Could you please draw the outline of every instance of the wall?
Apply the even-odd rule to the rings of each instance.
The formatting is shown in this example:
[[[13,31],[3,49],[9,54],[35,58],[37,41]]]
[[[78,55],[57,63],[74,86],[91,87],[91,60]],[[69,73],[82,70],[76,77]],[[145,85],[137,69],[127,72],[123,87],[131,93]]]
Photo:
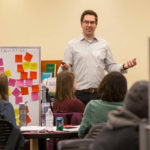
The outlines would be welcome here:
[[[67,41],[81,34],[80,23],[80,16],[83,10],[88,9],[93,9],[98,13],[99,17],[99,23],[97,28],[96,35],[101,37],[108,41],[112,51],[114,57],[118,63],[123,63],[127,60],[136,57],[137,59],[137,66],[131,70],[126,75],[129,82],[129,86],[137,80],[148,79],[148,38],[150,35],[150,20],[149,18],[150,14],[150,10],[149,8],[150,4],[150,0],[138,0],[134,1],[128,0],[0,0],[0,46],[41,46],[41,55],[43,60],[49,60],[47,59],[58,60],[56,59],[62,60],[67,42]]]

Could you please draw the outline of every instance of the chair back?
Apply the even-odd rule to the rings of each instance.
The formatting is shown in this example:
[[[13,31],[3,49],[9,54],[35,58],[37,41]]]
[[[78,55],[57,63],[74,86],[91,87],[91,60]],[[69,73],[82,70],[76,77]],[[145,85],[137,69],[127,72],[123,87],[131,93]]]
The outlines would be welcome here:
[[[68,113],[53,113],[54,115],[54,126],[56,123],[56,118],[59,117],[63,117],[64,119],[64,125],[80,125],[81,121],[82,121],[83,113],[75,112],[70,112]]]
[[[59,141],[57,146],[57,150],[89,150],[90,145],[92,144],[94,140],[92,139],[72,139],[74,140],[69,140]]]
[[[102,123],[95,125],[90,129],[88,133],[85,137],[86,138],[95,139],[98,134],[99,136],[99,134],[106,125],[106,123]]]
[[[12,124],[7,121],[3,119],[0,119],[0,150],[3,150],[5,147],[7,143],[8,139],[13,127]]]

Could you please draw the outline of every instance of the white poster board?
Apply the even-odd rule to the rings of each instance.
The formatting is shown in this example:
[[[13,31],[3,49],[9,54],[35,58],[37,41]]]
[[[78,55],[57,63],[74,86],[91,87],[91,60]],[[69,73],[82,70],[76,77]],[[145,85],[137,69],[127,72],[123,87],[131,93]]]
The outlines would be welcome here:
[[[40,47],[0,47],[0,71],[4,71],[6,74],[8,78],[9,84],[9,102],[14,106],[15,112],[17,112],[19,107],[19,103],[23,102],[27,102],[27,103],[29,110],[29,115],[32,121],[28,124],[31,125],[39,125],[40,113],[40,90],[41,70],[41,51]]]

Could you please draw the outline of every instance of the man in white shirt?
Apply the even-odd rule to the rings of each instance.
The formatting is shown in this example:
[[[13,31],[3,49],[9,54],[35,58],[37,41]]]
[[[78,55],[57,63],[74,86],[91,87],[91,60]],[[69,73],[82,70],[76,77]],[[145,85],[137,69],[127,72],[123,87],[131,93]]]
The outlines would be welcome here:
[[[83,31],[82,35],[68,42],[68,43],[64,56],[64,62],[59,70],[72,70],[75,75],[76,79],[76,90],[77,88],[76,94],[77,98],[78,98],[85,104],[86,104],[92,99],[97,99],[98,97],[96,89],[97,89],[100,82],[103,79],[104,75],[104,70],[110,72],[114,71],[123,72],[128,69],[135,66],[136,64],[136,60],[135,58],[123,64],[117,64],[113,58],[109,47],[107,43],[104,39],[96,37],[95,37],[94,33],[97,26],[98,21],[98,17],[96,13],[92,10],[86,10],[82,13],[81,18],[81,27]]]

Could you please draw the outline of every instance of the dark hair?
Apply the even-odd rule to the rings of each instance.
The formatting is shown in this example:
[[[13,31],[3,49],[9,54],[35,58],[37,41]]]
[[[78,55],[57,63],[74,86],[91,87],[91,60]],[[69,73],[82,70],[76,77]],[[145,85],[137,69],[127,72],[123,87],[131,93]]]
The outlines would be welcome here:
[[[74,91],[74,85],[73,87],[74,83],[75,77],[73,73],[69,71],[63,71],[57,74],[56,83],[56,89],[55,100],[62,101],[60,100],[69,99],[75,98]]]
[[[5,73],[4,72],[0,72],[0,102],[2,99],[8,101],[9,100],[8,91],[8,79]]]
[[[130,111],[136,115],[141,118],[148,118],[148,84],[150,84],[146,81],[138,81],[134,84],[133,84],[129,91],[127,93],[125,97],[124,104],[125,102],[125,108]]]
[[[98,88],[98,91],[97,91],[100,97],[100,99],[104,100],[105,101],[113,101],[117,102],[119,101],[123,101],[124,98],[127,91],[127,81],[125,77],[119,72],[110,72],[112,73],[108,73],[103,79],[100,84]]]
[[[97,24],[98,20],[98,17],[96,12],[92,10],[86,10],[82,13],[80,21],[83,22],[84,16],[87,15],[91,15],[95,16],[95,20]]]

